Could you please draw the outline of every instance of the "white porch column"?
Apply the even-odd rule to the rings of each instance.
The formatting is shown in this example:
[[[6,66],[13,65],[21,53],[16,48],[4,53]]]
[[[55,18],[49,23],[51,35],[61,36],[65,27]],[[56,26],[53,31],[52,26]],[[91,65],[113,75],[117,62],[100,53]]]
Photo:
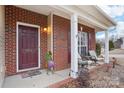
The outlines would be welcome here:
[[[5,10],[4,6],[0,5],[0,88],[1,88],[4,81],[5,75],[5,11],[3,10]]]
[[[74,15],[71,15],[71,77],[73,78],[77,78],[78,74],[78,36],[77,38],[78,30],[78,18],[76,14],[72,14]]]
[[[109,63],[109,31],[107,31],[109,30],[105,31],[105,63]]]

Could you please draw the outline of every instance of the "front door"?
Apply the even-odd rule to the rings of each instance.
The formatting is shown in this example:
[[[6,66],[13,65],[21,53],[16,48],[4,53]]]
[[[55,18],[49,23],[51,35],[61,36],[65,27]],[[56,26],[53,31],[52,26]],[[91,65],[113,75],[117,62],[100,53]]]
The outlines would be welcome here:
[[[26,26],[20,25],[18,25],[18,62],[19,60],[18,65],[18,70],[30,69],[31,68],[38,67],[38,28]]]

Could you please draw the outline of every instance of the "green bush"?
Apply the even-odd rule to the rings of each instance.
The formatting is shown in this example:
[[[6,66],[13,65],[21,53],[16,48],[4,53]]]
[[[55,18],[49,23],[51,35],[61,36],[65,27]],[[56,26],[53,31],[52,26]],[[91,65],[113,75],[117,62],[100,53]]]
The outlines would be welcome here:
[[[47,62],[51,60],[52,60],[52,55],[51,51],[48,51],[45,56],[45,58]]]
[[[112,40],[109,40],[109,50],[113,50],[114,48],[114,44]]]
[[[101,53],[101,47],[100,43],[96,43],[96,53],[98,57]]]

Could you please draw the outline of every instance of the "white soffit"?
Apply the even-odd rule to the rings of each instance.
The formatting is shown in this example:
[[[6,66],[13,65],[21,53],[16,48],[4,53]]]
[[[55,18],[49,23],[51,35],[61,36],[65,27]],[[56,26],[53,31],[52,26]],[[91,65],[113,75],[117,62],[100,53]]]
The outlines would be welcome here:
[[[91,17],[103,24],[107,26],[107,22],[108,23],[110,22],[104,18],[106,17],[104,17],[97,11],[95,11],[97,10],[92,7],[94,6],[86,5],[88,6],[84,6],[78,5],[80,6],[76,6],[80,9],[82,10],[80,11],[85,11],[83,12],[89,16],[93,16]]]
[[[88,26],[90,26],[100,31],[101,30],[106,30],[109,26],[113,26],[113,25],[110,20],[109,20],[104,16],[103,16],[101,12],[99,12],[95,6],[89,5],[19,5],[16,7],[18,7],[32,11],[36,12],[41,14],[48,15],[51,13],[55,14],[59,16],[61,16],[65,18],[70,19],[71,14],[76,13],[78,14],[79,18],[79,22]]]
[[[18,5],[16,6],[27,10],[28,10],[42,14],[47,15],[47,16],[51,13],[55,14],[59,16],[61,16],[68,19],[70,18],[69,14],[59,10],[60,9],[57,9],[53,7],[54,5],[49,6],[51,5]]]
[[[71,5],[67,6],[63,6],[59,5],[61,6],[56,6],[62,9],[61,10],[63,9],[63,11],[70,11],[72,13],[70,14],[76,13],[79,17],[80,19],[85,21],[92,25],[96,26],[102,29],[107,29],[108,27],[108,26],[102,23],[97,20],[91,15],[90,15],[86,12],[80,9],[75,6]],[[68,13],[69,13],[70,12],[68,12]]]
[[[103,16],[111,22],[112,26],[116,26],[117,24],[117,22],[111,17],[106,13],[99,7],[98,6],[94,6]]]

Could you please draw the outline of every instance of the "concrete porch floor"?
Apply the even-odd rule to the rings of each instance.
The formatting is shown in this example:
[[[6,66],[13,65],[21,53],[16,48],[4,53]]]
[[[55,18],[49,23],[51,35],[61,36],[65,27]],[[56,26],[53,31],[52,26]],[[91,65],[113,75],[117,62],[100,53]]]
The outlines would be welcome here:
[[[46,71],[47,70],[41,70],[42,74],[30,77],[24,78],[22,78],[21,74],[10,76],[6,77],[5,79],[2,87],[5,88],[44,88],[59,82],[67,79],[71,77],[69,75],[70,69],[71,68],[59,71],[56,71],[54,74],[50,73],[49,72],[49,76]],[[96,67],[94,64],[94,66],[90,66],[89,64],[88,69],[90,70]],[[105,62],[99,62],[99,64],[103,64]]]
[[[53,74],[50,73],[49,75],[46,74],[46,70],[41,70],[42,73],[43,74],[34,76],[31,78],[32,77],[22,78],[20,74],[12,76],[10,76],[6,77],[3,85],[3,88],[39,88],[48,87],[50,85],[66,79],[69,78],[69,73],[70,69],[64,69],[66,70],[57,71]]]

